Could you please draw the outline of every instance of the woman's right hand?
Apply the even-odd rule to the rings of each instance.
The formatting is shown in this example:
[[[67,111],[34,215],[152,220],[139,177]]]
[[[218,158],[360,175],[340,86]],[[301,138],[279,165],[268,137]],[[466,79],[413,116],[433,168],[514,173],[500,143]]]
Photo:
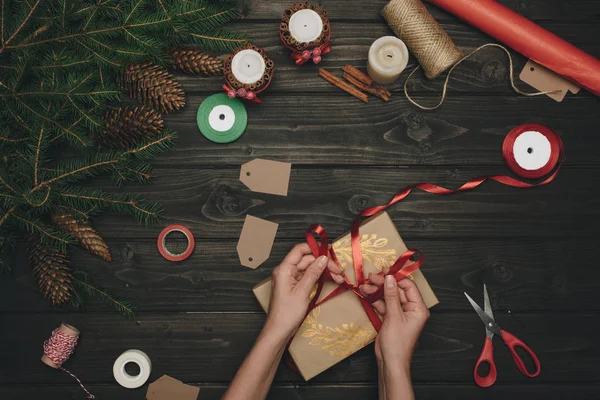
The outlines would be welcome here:
[[[410,362],[420,334],[430,314],[416,285],[412,280],[405,278],[397,283],[392,275],[385,276],[370,274],[369,279],[372,285],[362,285],[360,289],[366,296],[375,293],[379,287],[384,286],[384,298],[377,301],[372,305],[383,318],[383,324],[376,340],[375,350],[378,362],[383,363],[387,368],[400,369],[408,371],[410,367]]]

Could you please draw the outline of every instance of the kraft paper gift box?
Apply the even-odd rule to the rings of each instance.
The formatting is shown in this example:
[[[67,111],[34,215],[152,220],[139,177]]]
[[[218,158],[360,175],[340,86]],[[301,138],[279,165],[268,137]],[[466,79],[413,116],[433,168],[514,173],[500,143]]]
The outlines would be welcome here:
[[[374,341],[377,333],[372,325],[357,296],[349,290],[313,309],[304,321],[290,344],[289,351],[302,376],[307,381],[341,361]],[[407,249],[387,212],[382,212],[364,222],[360,228],[361,248],[366,279],[371,272],[378,273],[384,268],[391,266]],[[345,273],[350,282],[355,283],[350,234],[349,232],[333,242],[332,246]],[[421,271],[417,269],[408,277],[416,283],[428,308],[440,303]],[[271,279],[266,279],[255,286],[253,291],[263,309],[268,313],[271,291]],[[334,282],[326,281],[319,298],[319,302],[338,287]]]

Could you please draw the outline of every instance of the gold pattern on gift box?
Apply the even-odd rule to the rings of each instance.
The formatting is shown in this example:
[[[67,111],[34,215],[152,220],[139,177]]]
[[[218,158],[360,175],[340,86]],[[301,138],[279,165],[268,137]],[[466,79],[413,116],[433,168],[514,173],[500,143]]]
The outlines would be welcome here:
[[[378,234],[362,234],[360,242],[363,260],[374,264],[378,271],[382,271],[383,269],[391,266],[398,258],[397,251],[393,248],[387,248],[388,242],[388,238],[378,238]],[[350,234],[340,240],[336,241],[333,245],[333,248],[343,270],[353,265],[353,259]]]
[[[376,333],[374,327],[369,323],[362,326],[358,326],[352,322],[348,324],[343,324],[339,327],[330,327],[322,325],[318,320],[320,313],[320,307],[316,307],[306,318],[302,325],[305,329],[302,333],[302,337],[306,338],[310,338],[309,345],[321,347],[322,350],[328,352],[330,356],[346,357],[361,349],[370,343]]]

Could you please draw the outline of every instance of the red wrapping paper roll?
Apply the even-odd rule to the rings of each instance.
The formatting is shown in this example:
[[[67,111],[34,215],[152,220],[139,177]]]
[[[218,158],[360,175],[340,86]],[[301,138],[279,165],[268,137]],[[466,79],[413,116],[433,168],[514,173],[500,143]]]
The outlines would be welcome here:
[[[429,2],[442,8],[491,36],[527,57],[600,97],[600,60],[583,51],[508,8],[492,0],[428,0]]]

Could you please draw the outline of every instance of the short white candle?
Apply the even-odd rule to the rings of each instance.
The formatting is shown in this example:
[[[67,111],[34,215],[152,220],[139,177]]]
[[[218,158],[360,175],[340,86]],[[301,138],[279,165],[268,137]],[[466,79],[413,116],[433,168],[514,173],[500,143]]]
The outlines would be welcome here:
[[[303,9],[292,14],[289,23],[289,30],[292,37],[297,41],[301,43],[314,41],[321,35],[323,28],[323,21],[318,13],[309,9]]]
[[[385,36],[376,40],[370,47],[368,55],[368,74],[374,81],[380,84],[386,84],[391,83],[398,78],[407,65],[409,57],[408,49],[402,40],[394,36]]]
[[[263,77],[266,67],[265,62],[261,54],[254,50],[250,49],[246,49],[237,53],[233,58],[231,64],[231,70],[236,79],[243,84],[251,84],[257,82]]]

